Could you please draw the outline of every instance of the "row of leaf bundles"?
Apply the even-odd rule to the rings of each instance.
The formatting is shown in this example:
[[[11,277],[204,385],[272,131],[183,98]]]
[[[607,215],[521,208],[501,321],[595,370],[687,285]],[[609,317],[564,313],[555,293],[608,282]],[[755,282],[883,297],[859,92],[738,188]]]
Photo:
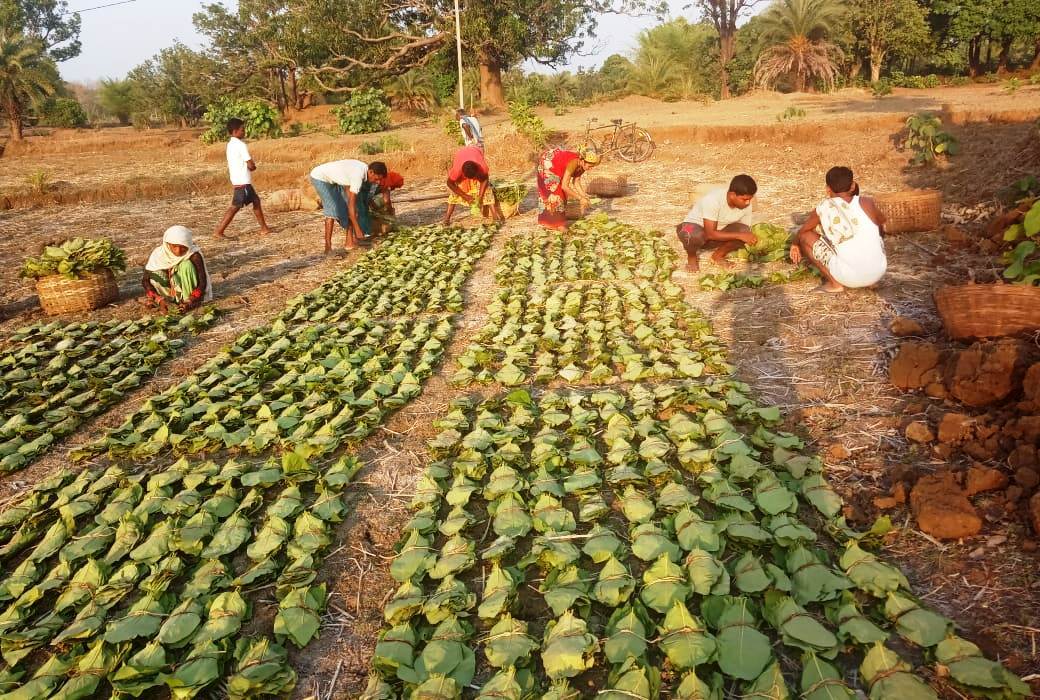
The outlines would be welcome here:
[[[573,223],[566,233],[547,231],[513,236],[508,242],[495,271],[496,283],[501,286],[523,286],[582,280],[625,280],[632,279],[667,280],[674,270],[675,253],[660,233],[644,231],[599,214]]]
[[[57,441],[75,432],[85,421],[112,406],[154,374],[159,365],[177,352],[184,344],[184,340],[169,337],[160,323],[123,321],[105,323],[49,324],[22,329],[9,339],[0,359],[0,418],[0,472],[11,472],[25,467],[45,452]],[[186,316],[184,320],[167,329],[171,333],[194,327],[196,319]]]
[[[234,345],[205,364],[189,378],[145,402],[139,410],[106,437],[74,454],[77,459],[102,452],[139,458],[151,457],[168,448],[188,454],[232,448],[255,454],[277,444],[288,447],[305,446],[314,454],[330,453],[346,440],[360,440],[379,424],[387,412],[401,406],[421,392],[421,381],[431,375],[453,331],[451,321],[434,319],[316,324],[288,327],[279,320],[267,328],[246,332]]]
[[[39,484],[26,498],[0,515],[0,526],[6,533],[18,527],[0,551],[5,559],[26,553],[20,564],[0,583],[0,600],[10,601],[0,616],[0,652],[9,667],[0,683],[17,698],[86,697],[99,691],[106,677],[115,692],[136,696],[148,689],[166,684],[175,698],[188,698],[223,677],[233,697],[248,697],[290,689],[295,677],[280,646],[251,635],[235,641],[253,611],[241,588],[271,583],[280,602],[273,629],[276,636],[302,647],[317,635],[325,600],[324,586],[315,586],[319,556],[331,543],[330,528],[347,513],[340,494],[361,467],[354,458],[341,458],[319,473],[300,455],[288,452],[281,461],[250,465],[232,460],[223,465],[182,461],[150,476],[113,467],[105,471],[63,472]],[[57,651],[34,671],[32,652],[46,645]],[[264,673],[254,667],[258,660],[264,661]]]
[[[452,377],[455,384],[498,382],[508,387],[530,382],[550,382],[558,378],[570,383],[585,379],[596,383],[699,377],[707,371],[725,373],[731,369],[725,364],[723,350],[711,333],[709,324],[681,300],[681,288],[666,282],[662,293],[649,282],[610,284],[568,284],[533,289],[526,304],[518,297],[502,291],[490,305],[488,323],[459,357],[460,370]]]
[[[759,619],[769,624],[784,644],[805,654],[800,687],[811,698],[855,697],[831,660],[841,651],[870,650],[862,667],[873,698],[936,697],[883,642],[890,636],[860,611],[858,601],[877,606],[877,619],[917,645],[933,647],[941,664],[951,660],[949,649],[962,649],[979,673],[958,667],[955,681],[975,688],[1003,688],[1012,697],[1023,685],[998,665],[984,660],[972,645],[949,635],[950,621],[922,608],[905,591],[909,587],[902,574],[851,543],[840,559],[841,569],[832,568],[824,551],[811,547],[816,535],[796,518],[794,497],[768,469],[757,469],[753,503],[739,493],[712,493],[722,476],[713,467],[692,468],[714,521],[695,508],[699,499],[663,459],[671,448],[659,442],[648,445],[655,411],[698,404],[708,413],[726,408],[703,396],[641,391],[629,395],[631,410],[625,413],[625,396],[615,393],[545,395],[536,406],[523,391],[475,406],[459,401],[440,424],[446,431],[430,446],[444,459],[432,464],[417,488],[415,515],[390,573],[402,584],[383,612],[390,627],[381,637],[373,657],[376,670],[365,697],[390,697],[392,681],[416,687],[412,697],[454,697],[473,680],[478,638],[488,665],[503,669],[484,685],[478,697],[524,697],[539,692],[530,654],[540,648],[541,669],[553,685],[546,697],[578,697],[566,682],[597,664],[601,655],[613,665],[608,685],[622,697],[654,697],[664,661],[681,679],[675,697],[720,697],[724,677],[741,681],[748,692],[786,698],[786,684]],[[519,601],[534,587],[527,570],[536,564],[538,589],[557,620],[548,624],[541,646],[528,636],[528,621],[514,619],[509,611],[538,609],[538,605]],[[498,539],[480,555],[492,565],[481,577],[468,573],[476,564],[476,542],[463,533],[486,530],[470,512],[481,493]],[[778,449],[791,479],[817,462],[786,452],[797,440],[770,433],[760,424],[751,440]],[[624,538],[611,531],[597,466],[607,463],[607,482],[631,530]],[[747,423],[773,417],[773,411],[747,406],[737,394],[742,387],[719,385]],[[566,451],[545,426],[563,427],[568,409],[578,436]],[[802,477],[828,497],[817,502],[831,517],[840,503],[816,474]],[[604,461],[588,438],[601,431],[604,415],[614,443]],[[716,432],[719,446],[735,439],[716,416],[706,415],[704,433]],[[670,416],[665,432],[689,436],[691,418]],[[490,629],[478,635],[464,618],[474,610]],[[639,461],[619,458],[645,432]],[[583,554],[602,567],[597,576],[576,565]],[[806,606],[820,607],[836,632],[819,622]],[[462,580],[484,581],[480,602]],[[515,446],[529,442],[533,434],[530,463]],[[577,494],[579,518],[562,501]],[[590,630],[588,620],[610,618],[604,629]],[[577,521],[597,521],[587,533],[577,534]],[[590,618],[590,605],[604,605],[608,611]],[[527,556],[513,556],[514,549],[529,542]],[[547,445],[548,460],[535,459],[536,452]],[[687,607],[699,599],[700,620]],[[627,542],[631,543],[632,564],[625,565]],[[643,571],[639,598],[634,572]],[[765,519],[745,517],[758,509]],[[447,540],[437,549],[436,532]]]
[[[314,290],[291,300],[280,318],[287,322],[335,322],[341,320],[460,311],[463,303],[461,289],[475,263],[486,250],[496,229],[493,225],[467,229],[438,226],[403,229],[377,249],[365,254],[357,263]]]

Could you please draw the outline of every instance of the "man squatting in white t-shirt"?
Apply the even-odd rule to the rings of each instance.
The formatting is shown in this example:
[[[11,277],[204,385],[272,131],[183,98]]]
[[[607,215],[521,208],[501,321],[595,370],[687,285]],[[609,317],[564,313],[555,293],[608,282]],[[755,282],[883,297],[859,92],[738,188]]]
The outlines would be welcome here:
[[[218,238],[225,238],[224,232],[241,209],[247,205],[251,204],[257,220],[261,227],[260,234],[264,235],[272,233],[266,223],[261,204],[261,200],[252,183],[252,173],[257,167],[253,160],[243,139],[245,135],[245,125],[241,119],[233,118],[227,122],[227,129],[230,136],[226,151],[229,173],[234,192],[231,206],[227,211],[214,234]]]
[[[676,227],[677,234],[688,256],[687,271],[699,271],[699,254],[702,248],[716,248],[710,260],[723,268],[732,266],[726,260],[727,255],[744,246],[754,246],[759,240],[751,231],[752,219],[752,200],[757,192],[757,184],[749,175],[742,174],[733,178],[727,188],[718,188],[706,194],[694,204],[682,223]]]

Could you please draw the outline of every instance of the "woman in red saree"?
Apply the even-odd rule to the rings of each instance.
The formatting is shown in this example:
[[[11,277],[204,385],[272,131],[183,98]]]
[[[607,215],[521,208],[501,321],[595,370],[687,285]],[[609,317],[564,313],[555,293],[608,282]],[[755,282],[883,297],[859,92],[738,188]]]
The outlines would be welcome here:
[[[540,156],[537,169],[537,181],[540,204],[538,223],[544,227],[562,230],[567,229],[566,203],[569,196],[578,197],[584,210],[589,204],[589,197],[581,182],[582,175],[599,163],[601,159],[598,153],[590,147],[581,147],[575,151],[553,147]]]

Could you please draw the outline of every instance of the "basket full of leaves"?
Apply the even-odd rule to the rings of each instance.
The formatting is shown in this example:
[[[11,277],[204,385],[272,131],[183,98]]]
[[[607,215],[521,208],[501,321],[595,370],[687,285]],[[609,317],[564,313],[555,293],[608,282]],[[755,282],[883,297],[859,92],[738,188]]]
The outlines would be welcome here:
[[[507,218],[514,216],[517,212],[520,205],[527,195],[528,191],[528,187],[524,183],[514,182],[496,181],[493,184],[497,200],[504,215]]]
[[[21,272],[23,278],[35,279],[41,306],[47,314],[52,315],[99,308],[117,299],[119,294],[114,272],[126,270],[126,257],[124,251],[114,245],[107,239],[93,239],[75,238],[56,245],[46,245],[38,256],[27,258]]]

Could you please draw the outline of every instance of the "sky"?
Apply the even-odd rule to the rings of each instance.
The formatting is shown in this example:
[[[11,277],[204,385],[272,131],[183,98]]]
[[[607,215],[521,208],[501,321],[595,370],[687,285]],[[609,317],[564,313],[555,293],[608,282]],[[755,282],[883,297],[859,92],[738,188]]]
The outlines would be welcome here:
[[[192,26],[192,15],[211,0],[133,0],[127,3],[82,12],[81,56],[61,64],[60,69],[65,80],[73,82],[89,82],[104,78],[122,78],[131,69],[178,40],[196,49],[204,43]],[[657,23],[656,18],[607,15],[600,19],[598,39],[589,42],[587,48],[593,55],[574,57],[566,68],[574,69],[579,66],[598,66],[608,56],[614,53],[627,54],[634,48],[638,32]],[[69,0],[69,10],[76,11],[120,1],[116,0]],[[685,3],[680,0],[670,0],[671,17],[680,16]],[[547,70],[533,64],[524,67],[541,72]]]

